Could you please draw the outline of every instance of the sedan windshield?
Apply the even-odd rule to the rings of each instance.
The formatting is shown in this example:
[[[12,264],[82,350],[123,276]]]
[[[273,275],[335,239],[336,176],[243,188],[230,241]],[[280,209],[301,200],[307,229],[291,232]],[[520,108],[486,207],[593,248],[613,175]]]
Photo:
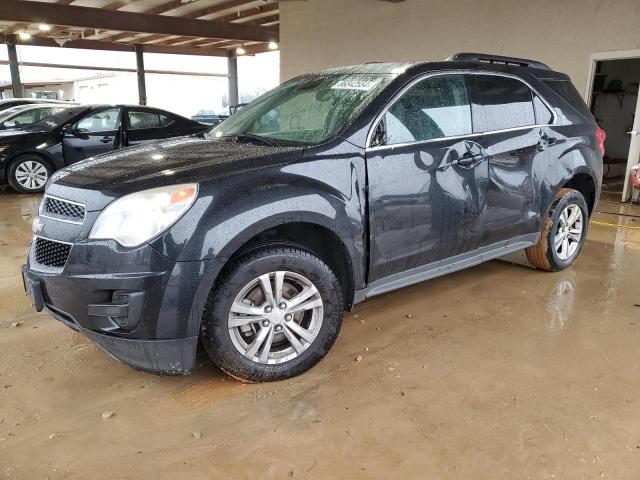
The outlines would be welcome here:
[[[43,119],[36,123],[26,128],[26,130],[33,131],[49,131],[67,122],[88,109],[86,106],[77,106],[68,108],[56,114]]]
[[[258,98],[215,128],[210,134],[216,138],[234,137],[239,141],[246,139],[277,146],[314,145],[323,143],[339,133],[362,112],[363,108],[395,77],[390,74],[328,74],[297,77],[287,82]]]
[[[33,108],[33,105],[27,104],[29,105],[23,105],[12,107],[1,112],[0,113],[0,123],[13,115],[18,112],[32,108]]]

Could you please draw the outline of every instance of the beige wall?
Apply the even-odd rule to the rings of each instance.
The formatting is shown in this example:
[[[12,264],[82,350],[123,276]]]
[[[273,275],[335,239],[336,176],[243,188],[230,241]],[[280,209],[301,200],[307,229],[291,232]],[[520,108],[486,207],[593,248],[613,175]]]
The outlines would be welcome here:
[[[640,0],[407,0],[401,3],[393,3],[380,0],[308,0],[302,1],[281,2],[281,76],[284,80],[301,73],[342,65],[374,61],[443,59],[456,52],[484,52],[538,59],[570,75],[581,94],[585,93],[591,53],[616,50],[640,49]]]

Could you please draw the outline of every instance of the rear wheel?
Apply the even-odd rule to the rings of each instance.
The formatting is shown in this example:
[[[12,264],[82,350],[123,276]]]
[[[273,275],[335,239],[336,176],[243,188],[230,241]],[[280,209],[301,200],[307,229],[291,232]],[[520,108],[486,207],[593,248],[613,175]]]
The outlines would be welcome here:
[[[49,162],[36,155],[23,155],[13,160],[8,170],[8,182],[13,189],[21,193],[35,193],[43,191],[46,183],[53,171]]]
[[[203,320],[203,340],[209,356],[223,371],[240,380],[252,382],[278,380],[292,377],[309,369],[325,355],[334,343],[341,326],[343,303],[340,286],[334,273],[321,259],[303,250],[290,247],[265,249],[240,258],[223,276],[209,298]]]
[[[540,239],[537,245],[526,249],[526,254],[529,261],[538,268],[549,271],[558,271],[569,267],[578,257],[586,238],[588,219],[588,209],[584,198],[581,193],[576,190],[564,188],[560,190],[554,200],[548,214],[543,223]]]

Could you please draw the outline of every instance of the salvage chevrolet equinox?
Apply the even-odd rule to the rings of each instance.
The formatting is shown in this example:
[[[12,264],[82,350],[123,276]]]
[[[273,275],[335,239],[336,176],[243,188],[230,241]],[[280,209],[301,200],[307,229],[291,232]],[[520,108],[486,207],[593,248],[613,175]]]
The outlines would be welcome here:
[[[207,134],[175,138],[112,152],[70,166],[52,175],[33,225],[33,237],[22,277],[36,310],[45,309],[55,318],[93,340],[113,357],[135,368],[158,373],[183,374],[193,371],[199,339],[214,363],[230,375],[245,381],[269,381],[292,377],[313,367],[331,348],[341,327],[342,312],[367,298],[521,250],[540,270],[557,271],[569,267],[580,253],[601,186],[604,135],[567,76],[531,60],[460,53],[447,61],[431,63],[375,63],[329,70],[292,79],[259,98]]]

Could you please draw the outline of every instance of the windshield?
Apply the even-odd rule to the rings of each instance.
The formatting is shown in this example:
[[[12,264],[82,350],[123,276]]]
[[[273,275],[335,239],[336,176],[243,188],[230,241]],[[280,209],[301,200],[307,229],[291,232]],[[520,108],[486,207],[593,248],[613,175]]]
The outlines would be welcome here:
[[[283,84],[258,98],[215,128],[209,135],[216,137],[236,137],[239,141],[244,136],[260,139],[266,144],[285,146],[321,144],[343,130],[381,90],[393,80],[394,76],[390,74],[329,74],[297,77]]]
[[[13,115],[17,112],[33,108],[33,106],[31,105],[22,105],[20,106],[12,107],[1,112],[0,113],[0,122],[4,121],[5,120]]]
[[[28,131],[44,131],[51,130],[63,124],[72,119],[81,112],[86,111],[89,107],[69,107],[58,113],[45,118],[34,124],[26,128]]]

